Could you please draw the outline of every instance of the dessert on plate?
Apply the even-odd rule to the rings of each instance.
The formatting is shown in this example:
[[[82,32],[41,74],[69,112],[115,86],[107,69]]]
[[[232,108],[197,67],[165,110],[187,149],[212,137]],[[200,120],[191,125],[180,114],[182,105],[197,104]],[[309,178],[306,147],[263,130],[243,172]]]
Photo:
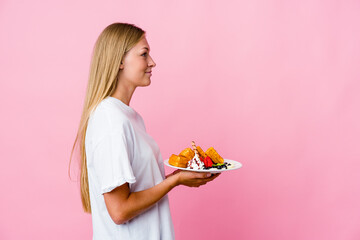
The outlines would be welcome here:
[[[217,152],[213,147],[209,148],[204,152],[200,146],[196,146],[194,141],[192,141],[192,148],[187,148],[181,151],[179,155],[172,154],[169,159],[169,164],[176,167],[185,168],[195,170],[209,170],[213,168],[217,169],[221,169],[223,168],[227,169],[233,167],[233,165],[229,163],[224,161],[224,160]]]
[[[194,157],[187,163],[187,168],[191,169],[200,170],[204,168],[204,164],[202,160],[201,162],[201,158],[200,160],[198,149],[197,149],[195,144],[193,140],[192,142],[193,149],[194,153]]]

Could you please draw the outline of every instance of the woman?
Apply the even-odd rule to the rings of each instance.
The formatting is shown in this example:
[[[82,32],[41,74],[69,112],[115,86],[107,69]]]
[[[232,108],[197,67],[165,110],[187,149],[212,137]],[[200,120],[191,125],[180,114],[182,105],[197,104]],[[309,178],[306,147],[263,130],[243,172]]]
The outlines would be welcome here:
[[[80,125],[73,149],[79,142],[81,155],[81,195],[84,210],[92,214],[93,228],[93,239],[174,239],[174,234],[167,195],[170,190],[179,185],[185,185],[191,187],[199,187],[219,176],[185,171],[176,171],[170,175],[165,177],[164,172],[163,161],[157,144],[146,132],[142,117],[133,109],[129,105],[133,94],[136,88],[150,85],[151,71],[156,65],[149,54],[150,48],[143,30],[131,24],[115,23],[105,28],[96,42],[93,53],[88,86]]]

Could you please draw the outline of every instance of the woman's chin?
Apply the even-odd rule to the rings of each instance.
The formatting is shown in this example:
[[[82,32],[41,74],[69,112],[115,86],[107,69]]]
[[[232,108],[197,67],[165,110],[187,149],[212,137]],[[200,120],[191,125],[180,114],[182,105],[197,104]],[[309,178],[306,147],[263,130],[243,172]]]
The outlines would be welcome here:
[[[146,87],[150,85],[152,83],[150,81],[147,83],[140,84],[136,87]]]
[[[150,79],[146,82],[145,82],[143,86],[145,87],[150,85],[151,84],[151,80]]]

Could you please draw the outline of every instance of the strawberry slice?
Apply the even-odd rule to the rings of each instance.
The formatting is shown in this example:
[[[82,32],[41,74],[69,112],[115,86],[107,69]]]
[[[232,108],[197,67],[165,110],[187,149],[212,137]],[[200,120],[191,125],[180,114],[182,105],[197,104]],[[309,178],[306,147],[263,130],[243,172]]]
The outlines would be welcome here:
[[[210,157],[208,156],[206,156],[204,160],[204,163],[205,167],[212,167],[213,163]]]

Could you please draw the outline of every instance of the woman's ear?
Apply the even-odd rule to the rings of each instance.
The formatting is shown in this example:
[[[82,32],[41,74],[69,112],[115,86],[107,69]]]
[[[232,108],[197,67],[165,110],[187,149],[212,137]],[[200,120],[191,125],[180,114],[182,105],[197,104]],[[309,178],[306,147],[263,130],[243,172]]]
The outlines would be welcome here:
[[[120,68],[121,71],[124,67],[123,64],[123,63],[122,61],[119,68]]]

